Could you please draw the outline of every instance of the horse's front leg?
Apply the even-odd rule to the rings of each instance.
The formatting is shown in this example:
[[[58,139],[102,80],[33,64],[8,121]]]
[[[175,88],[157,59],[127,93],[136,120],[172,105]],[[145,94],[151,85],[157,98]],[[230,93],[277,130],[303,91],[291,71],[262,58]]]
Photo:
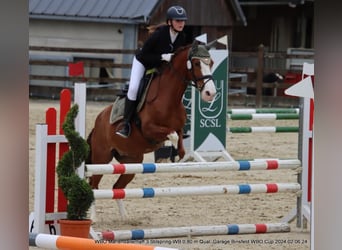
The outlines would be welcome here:
[[[183,143],[183,129],[180,129],[176,131],[172,128],[164,126],[157,125],[152,123],[147,123],[149,124],[145,124],[143,131],[144,136],[147,138],[155,138],[156,140],[165,138],[165,137],[171,141],[173,146],[178,149],[178,154],[181,160],[185,155],[185,151]]]
[[[181,159],[184,157],[185,153],[185,151],[183,143],[183,130],[178,130],[177,132],[173,132],[168,135],[167,137],[171,142],[174,147],[175,148],[177,149],[180,160]]]
[[[180,159],[184,159],[183,158],[185,155],[185,151],[183,141],[183,129],[182,129],[178,131],[177,130],[178,138],[178,154]]]

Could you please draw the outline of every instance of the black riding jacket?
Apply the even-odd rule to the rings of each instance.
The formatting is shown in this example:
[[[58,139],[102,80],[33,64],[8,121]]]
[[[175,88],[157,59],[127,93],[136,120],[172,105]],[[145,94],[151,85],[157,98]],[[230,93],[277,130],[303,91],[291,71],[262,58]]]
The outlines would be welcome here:
[[[178,48],[186,45],[186,40],[184,32],[179,32],[173,44],[171,41],[169,27],[168,25],[163,25],[165,26],[158,27],[150,36],[146,41],[141,49],[136,53],[136,59],[140,61],[145,67],[147,69],[158,67],[162,64],[161,58],[161,54],[171,53],[175,52]]]

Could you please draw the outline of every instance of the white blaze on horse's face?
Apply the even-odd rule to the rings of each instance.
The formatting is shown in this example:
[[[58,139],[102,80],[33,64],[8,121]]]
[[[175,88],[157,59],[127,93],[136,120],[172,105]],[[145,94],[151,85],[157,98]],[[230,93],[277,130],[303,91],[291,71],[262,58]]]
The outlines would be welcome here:
[[[207,80],[206,78],[204,81],[207,81],[204,86],[201,92],[201,97],[203,101],[208,102],[212,101],[214,98],[216,94],[216,88],[213,80],[211,79]],[[211,59],[209,58],[202,58],[200,61],[201,67],[201,71],[203,76],[212,75],[211,68]]]

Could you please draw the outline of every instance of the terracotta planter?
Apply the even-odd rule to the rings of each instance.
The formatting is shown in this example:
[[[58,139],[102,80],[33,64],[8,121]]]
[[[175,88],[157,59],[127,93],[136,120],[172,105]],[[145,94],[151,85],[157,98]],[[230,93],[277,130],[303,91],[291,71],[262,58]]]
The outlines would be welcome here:
[[[63,219],[58,221],[60,225],[60,231],[62,236],[68,236],[84,238],[89,238],[90,226],[92,221],[90,220],[69,220]]]

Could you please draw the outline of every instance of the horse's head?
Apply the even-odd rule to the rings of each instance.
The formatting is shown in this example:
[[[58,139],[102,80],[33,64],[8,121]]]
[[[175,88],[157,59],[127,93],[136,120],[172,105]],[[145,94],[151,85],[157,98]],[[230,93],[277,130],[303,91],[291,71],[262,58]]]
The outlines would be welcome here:
[[[204,45],[200,45],[196,42],[194,42],[188,53],[187,68],[191,76],[190,75],[191,80],[196,88],[201,92],[201,96],[202,100],[208,102],[213,100],[216,94],[216,88],[212,76],[211,69],[213,62],[207,49]]]

